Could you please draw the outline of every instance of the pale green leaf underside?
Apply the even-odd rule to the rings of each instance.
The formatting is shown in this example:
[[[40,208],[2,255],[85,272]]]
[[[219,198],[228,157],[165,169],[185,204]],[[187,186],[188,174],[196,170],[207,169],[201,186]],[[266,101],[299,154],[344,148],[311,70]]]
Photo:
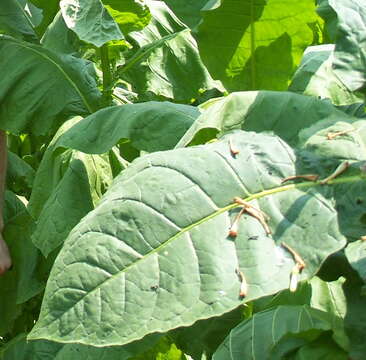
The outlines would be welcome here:
[[[40,318],[29,337],[102,346],[126,344],[149,334],[191,324],[197,320],[219,315],[234,309],[243,302],[239,299],[240,282],[235,271],[238,266],[244,273],[249,286],[247,301],[288,288],[290,271],[294,265],[291,255],[280,246],[280,242],[287,242],[300,253],[307,265],[303,274],[304,278],[313,276],[327,256],[343,247],[346,239],[338,231],[337,213],[321,194],[312,189],[313,183],[281,186],[281,179],[296,172],[294,155],[291,149],[276,136],[239,132],[212,144],[151,154],[138,159],[116,179],[95,210],[88,214],[70,234],[53,268],[48,284]],[[262,225],[253,217],[244,214],[239,225],[239,234],[235,239],[228,236],[229,227],[238,210],[232,202],[235,195],[246,198],[269,215],[272,236],[267,235]],[[235,157],[231,156],[228,137],[241,152]]]

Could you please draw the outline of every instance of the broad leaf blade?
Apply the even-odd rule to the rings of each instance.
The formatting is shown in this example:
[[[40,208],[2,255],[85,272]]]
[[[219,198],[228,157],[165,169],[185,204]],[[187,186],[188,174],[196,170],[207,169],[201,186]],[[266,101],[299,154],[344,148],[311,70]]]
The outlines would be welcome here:
[[[172,149],[200,114],[199,110],[194,106],[176,104],[168,102],[146,102],[144,103],[110,107],[99,111],[82,120],[66,132],[60,140],[58,146],[75,149],[88,153],[100,154],[108,151],[122,139],[131,141],[132,146],[139,150],[151,152]]]
[[[34,30],[34,26],[29,16],[22,5],[19,0],[2,0],[0,3],[0,33],[4,33],[21,39],[27,41],[34,42],[38,42],[38,37]]]
[[[322,99],[327,98],[331,100],[336,105],[347,105],[362,101],[364,97],[359,94],[350,91],[335,74],[332,66],[334,57],[333,53],[334,45],[320,45],[318,46],[310,46],[305,52],[300,65],[295,74],[289,87],[289,90],[295,92],[318,97]]]
[[[323,120],[332,123],[338,120],[352,121],[352,117],[346,115],[342,112],[336,109],[331,103],[312,97],[295,94],[288,92],[260,91],[252,91],[250,92],[238,92],[222,98],[213,99],[202,105],[203,114],[197,120],[178,143],[177,147],[181,147],[190,144],[194,145],[204,143],[216,137],[216,135],[221,134],[237,129],[260,132],[267,131],[273,132],[291,145],[297,145],[299,141],[299,131]]]
[[[333,63],[335,73],[349,89],[351,91],[355,91],[364,87],[366,82],[365,70],[366,64],[365,55],[366,57],[366,51],[363,45],[366,40],[366,8],[363,0],[328,0],[328,6],[336,13],[337,21],[335,47],[335,57]]]
[[[60,5],[61,11],[66,24],[66,25],[78,35],[79,39],[92,44],[98,47],[100,47],[108,41],[119,40],[124,38],[118,26],[100,0],[61,0]]]
[[[326,257],[345,246],[345,239],[339,232],[336,213],[328,201],[320,193],[310,189],[314,184],[290,185],[275,191],[280,186],[282,178],[295,173],[295,158],[291,149],[275,136],[240,132],[229,137],[240,151],[236,158],[230,153],[228,137],[209,145],[154,153],[141,158],[128,168],[116,179],[95,210],[88,214],[71,233],[53,267],[41,312],[40,319],[30,335],[32,339],[43,338],[65,342],[76,342],[93,345],[123,345],[155,332],[163,332],[177,327],[190,325],[198,320],[224,314],[243,303],[239,296],[240,284],[236,271],[239,266],[245,274],[249,287],[247,301],[288,288],[290,272],[294,265],[293,256],[280,246],[280,242],[287,242],[298,250],[306,263],[304,278],[314,275]],[[239,234],[235,239],[228,237],[228,230],[238,210],[232,200],[236,195],[256,200],[253,204],[268,214],[273,235],[268,237],[259,220],[245,214],[239,224]],[[318,229],[325,226],[328,232],[319,233]],[[305,229],[300,224],[309,223]]]
[[[222,90],[222,86],[211,78],[199,55],[196,42],[191,33],[176,17],[164,3],[153,1],[149,3],[152,19],[149,25],[141,31],[129,33],[128,40],[135,46],[129,54],[125,64],[119,67],[119,74],[121,78],[131,83],[132,87],[139,95],[139,99],[143,101],[152,100],[169,99],[179,103],[190,103],[207,90],[216,89]]]
[[[229,359],[234,360],[254,358],[263,360],[278,359],[278,351],[274,357],[273,349],[281,343],[287,336],[290,340],[292,336],[296,339],[294,343],[290,345],[288,350],[296,349],[298,347],[317,338],[323,332],[333,330],[331,322],[328,314],[319,310],[313,309],[306,305],[300,306],[281,306],[255,314],[253,317],[234,328],[213,356],[213,360],[224,360]]]
[[[57,54],[38,46],[23,42],[4,36],[0,36],[0,67],[5,75],[0,78],[0,106],[1,128],[16,133],[31,132],[38,135],[54,132],[67,117],[74,114],[87,114],[97,109],[100,96],[88,62],[70,56]]]
[[[235,1],[223,0],[221,6],[204,14],[204,20],[198,30],[198,43],[201,55],[203,60],[214,79],[221,80],[226,88],[231,91],[264,89],[269,90],[285,90],[297,64],[299,63],[304,49],[313,43],[314,35],[312,28],[316,28],[320,19],[315,12],[315,4],[313,0],[301,0],[294,2],[290,2],[282,0],[241,0]]]

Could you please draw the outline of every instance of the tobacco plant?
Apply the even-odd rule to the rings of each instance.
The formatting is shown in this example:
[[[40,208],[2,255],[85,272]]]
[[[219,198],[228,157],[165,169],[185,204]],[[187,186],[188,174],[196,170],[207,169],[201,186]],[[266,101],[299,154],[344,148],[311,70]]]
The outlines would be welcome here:
[[[366,6],[362,0],[300,0],[292,2],[281,0],[164,0],[4,0],[0,1],[0,129],[7,132],[8,164],[4,210],[4,237],[12,256],[13,268],[0,277],[0,360],[54,359],[132,359],[201,360],[272,359],[362,359],[366,357],[365,273],[366,255],[366,124],[364,106],[366,42]]]

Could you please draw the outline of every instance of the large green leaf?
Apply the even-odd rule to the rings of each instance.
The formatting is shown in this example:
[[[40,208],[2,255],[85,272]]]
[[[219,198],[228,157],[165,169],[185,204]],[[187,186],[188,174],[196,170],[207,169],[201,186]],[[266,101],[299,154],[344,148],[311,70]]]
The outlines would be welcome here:
[[[300,65],[295,74],[289,87],[289,90],[307,95],[316,96],[323,99],[326,98],[330,99],[335,105],[347,105],[363,101],[363,96],[350,91],[335,74],[332,66],[333,62],[333,53],[334,45],[320,45],[310,47],[306,50]]]
[[[113,347],[99,348],[77,344],[63,344],[47,341],[33,341],[29,342],[26,338],[27,334],[20,334],[9,342],[4,346],[0,348],[0,358],[3,360],[74,360],[124,360],[131,359],[133,356],[142,352],[154,345],[160,336],[155,336],[145,339],[143,344],[132,344],[128,346],[120,347]],[[171,359],[174,360],[181,360],[179,359]]]
[[[32,215],[37,221],[37,225],[32,235],[33,242],[42,252],[46,256],[62,244],[70,231],[80,220],[84,216],[93,209],[106,189],[112,181],[112,172],[107,155],[91,155],[69,149],[56,152],[59,142],[59,136],[70,126],[78,120],[74,119],[66,123],[58,132],[48,148],[37,172],[29,205],[29,209]]]
[[[109,41],[123,39],[125,34],[134,30],[139,30],[148,24],[150,18],[150,14],[148,8],[144,4],[134,0],[77,0],[61,0],[60,5],[62,14],[67,26],[77,34],[80,39],[99,47]]]
[[[318,25],[320,19],[315,12],[315,2],[311,0],[299,0],[295,2],[283,0],[223,0],[221,6],[204,14],[204,20],[198,30],[198,44],[202,58],[214,78],[222,81],[225,87],[231,91],[264,89],[271,90],[285,90],[292,75],[301,58],[304,49],[314,42],[314,30]]]
[[[38,38],[34,30],[34,26],[29,15],[24,8],[24,6],[17,0],[2,0],[0,3],[0,33],[4,33],[15,37],[19,37],[20,39],[33,42],[37,42]]]
[[[366,7],[363,0],[328,0],[328,5],[323,1],[322,7],[328,6],[331,10],[336,13],[336,28],[335,51],[333,64],[335,73],[349,89],[351,91],[359,90],[365,86],[366,80],[365,72],[366,62],[366,51],[363,45],[366,40]],[[330,17],[331,21],[334,21],[334,17]]]
[[[286,353],[299,347],[317,338],[321,333],[334,330],[330,316],[325,312],[310,307],[306,305],[300,306],[281,306],[274,308],[255,314],[253,317],[234,328],[213,356],[213,360],[222,360],[259,359],[264,360],[268,359],[275,360],[283,359]],[[284,353],[278,350],[278,346],[282,343],[287,343],[287,348]]]
[[[100,96],[88,62],[66,55],[58,55],[39,46],[19,41],[6,36],[0,36],[0,65],[3,75],[0,80],[0,128],[16,133],[32,132],[36,134],[46,134],[56,130],[67,117],[73,114],[87,114],[97,109]]]
[[[144,29],[138,32],[129,33],[128,39],[134,46],[127,56],[126,63],[119,67],[119,76],[130,83],[135,91],[139,94],[139,99],[143,101],[165,98],[182,103],[190,103],[199,97],[202,92],[215,88],[223,90],[222,86],[217,82],[213,81],[209,73],[203,64],[198,51],[196,41],[192,36],[190,30],[186,28],[163,2],[151,1],[149,5],[152,16],[151,23]]]
[[[210,0],[163,0],[172,10],[177,17],[189,27],[193,29],[198,26],[202,19],[201,10],[206,4],[210,2]]]
[[[52,22],[48,27],[41,41],[43,46],[44,47],[55,52],[66,54],[72,54],[70,55],[78,54],[81,42],[75,33],[67,27],[63,18],[61,12],[58,12],[54,18]]]
[[[107,152],[122,139],[131,141],[132,146],[139,150],[151,152],[155,151],[172,149],[183,135],[189,128],[200,113],[196,107],[165,102],[146,102],[139,104],[129,104],[121,106],[116,106],[103,109],[82,120],[66,132],[60,140],[58,146],[76,149],[84,152],[97,154]]]
[[[274,293],[289,286],[289,275],[294,265],[293,257],[280,244],[285,241],[300,253],[306,264],[301,279],[312,277],[330,254],[344,247],[346,239],[340,234],[336,212],[329,201],[320,194],[329,188],[306,181],[300,184],[281,185],[282,178],[296,173],[296,159],[291,148],[276,136],[239,131],[207,145],[155,153],[139,158],[115,180],[95,210],[91,212],[72,230],[55,263],[50,276],[39,320],[30,335],[30,339],[43,338],[56,341],[100,345],[122,345],[156,332],[164,332],[173,328],[190,325],[198,320],[220,315],[234,309],[243,302],[239,295],[241,284],[236,272],[238,267],[244,272],[248,285],[247,301]],[[272,236],[268,235],[262,224],[251,215],[243,215],[239,223],[238,235],[235,239],[228,235],[229,226],[238,213],[237,204],[232,201],[235,196],[241,196],[268,214]],[[346,183],[361,180],[359,176],[337,178],[332,183]],[[241,152],[235,157],[230,152],[230,142]],[[319,227],[327,230],[319,233]]]
[[[183,137],[178,144],[177,147],[185,146],[189,144],[201,144],[214,138],[218,134],[237,129],[242,129],[250,131],[272,131],[291,145],[296,145],[299,140],[299,133],[301,129],[305,129],[311,125],[322,120],[332,123],[338,120],[351,121],[355,119],[336,109],[332,104],[326,101],[322,101],[317,98],[284,92],[261,91],[257,92],[253,91],[251,92],[241,92],[233,93],[226,97],[213,99],[202,105],[202,110],[205,110]]]
[[[76,2],[72,0],[61,0],[60,6],[63,17],[67,26],[77,34],[80,39],[99,47],[109,41],[122,39],[123,36],[118,26],[100,0],[77,0]]]

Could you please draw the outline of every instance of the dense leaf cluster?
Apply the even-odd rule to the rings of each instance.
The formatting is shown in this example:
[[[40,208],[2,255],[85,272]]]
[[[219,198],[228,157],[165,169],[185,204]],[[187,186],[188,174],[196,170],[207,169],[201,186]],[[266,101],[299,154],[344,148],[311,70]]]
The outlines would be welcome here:
[[[0,278],[0,360],[82,360],[158,360],[320,359],[355,360],[366,359],[366,268],[366,122],[364,109],[366,21],[366,7],[362,0],[299,0],[236,0],[4,0],[0,2],[0,129],[7,132],[8,146],[7,190],[4,203],[5,238],[13,258],[13,268]]]

